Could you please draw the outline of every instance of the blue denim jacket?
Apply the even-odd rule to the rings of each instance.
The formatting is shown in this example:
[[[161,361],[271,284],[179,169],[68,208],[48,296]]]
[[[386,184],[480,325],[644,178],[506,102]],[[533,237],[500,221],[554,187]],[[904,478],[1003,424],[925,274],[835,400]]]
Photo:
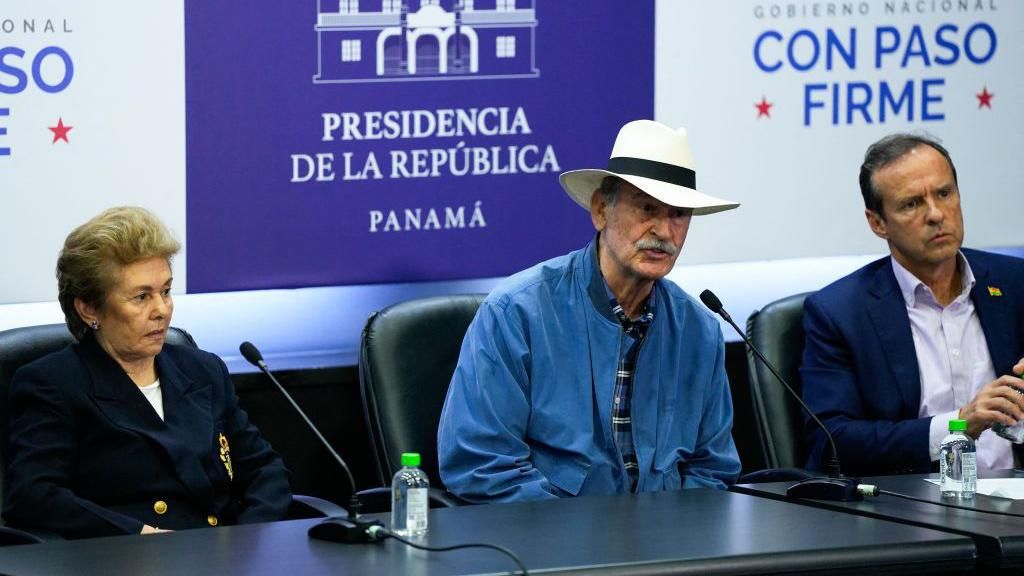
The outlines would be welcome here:
[[[542,263],[506,279],[484,301],[464,339],[439,425],[438,446],[442,482],[456,495],[473,502],[503,502],[627,492],[628,479],[611,432],[610,415],[617,362],[622,341],[621,326],[612,313],[597,263],[597,239],[585,248]],[[741,468],[731,434],[733,410],[724,363],[724,341],[717,321],[703,307],[673,283],[663,280],[656,282],[658,312],[638,356],[633,395],[633,435],[640,467],[638,491],[653,491],[704,486],[722,488],[735,480]]]

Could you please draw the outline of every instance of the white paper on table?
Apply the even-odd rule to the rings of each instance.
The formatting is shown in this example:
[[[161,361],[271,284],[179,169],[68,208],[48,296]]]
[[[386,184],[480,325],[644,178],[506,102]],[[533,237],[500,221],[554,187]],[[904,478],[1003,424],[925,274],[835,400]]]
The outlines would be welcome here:
[[[1019,500],[1024,499],[1024,478],[1001,478],[997,479],[977,479],[976,492],[988,496]],[[940,480],[927,478],[925,481],[936,485],[940,484]]]

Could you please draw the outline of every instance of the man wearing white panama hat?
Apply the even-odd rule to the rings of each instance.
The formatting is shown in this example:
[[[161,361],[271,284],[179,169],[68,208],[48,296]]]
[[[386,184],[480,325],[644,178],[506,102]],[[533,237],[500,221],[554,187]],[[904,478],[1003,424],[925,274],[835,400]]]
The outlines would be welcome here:
[[[699,193],[686,132],[642,119],[621,128],[606,169],[580,170],[563,173],[559,180],[569,196],[588,211],[598,234],[586,247],[535,266],[505,279],[484,301],[466,335],[441,418],[438,443],[442,481],[452,493],[473,502],[534,500],[567,496],[665,490],[701,486],[724,487],[735,479],[741,469],[731,435],[732,407],[724,364],[724,341],[717,321],[698,302],[663,277],[672,269],[686,237],[691,217],[736,208],[738,204]]]

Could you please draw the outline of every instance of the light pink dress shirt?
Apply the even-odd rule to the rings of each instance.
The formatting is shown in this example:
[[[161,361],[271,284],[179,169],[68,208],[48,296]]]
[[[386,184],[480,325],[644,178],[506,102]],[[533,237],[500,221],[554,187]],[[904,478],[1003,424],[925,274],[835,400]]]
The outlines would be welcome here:
[[[962,253],[958,255],[958,265],[962,267],[962,291],[946,308],[939,304],[928,287],[895,260],[891,259],[895,276],[904,298],[910,322],[920,375],[921,393],[919,417],[933,416],[929,431],[929,448],[932,461],[937,460],[941,440],[948,432],[948,420],[957,418],[959,409],[971,401],[980,388],[995,379],[995,371],[982,328],[969,294],[976,281],[969,265]],[[1011,443],[986,429],[976,441],[978,471],[1013,468],[1014,460]]]

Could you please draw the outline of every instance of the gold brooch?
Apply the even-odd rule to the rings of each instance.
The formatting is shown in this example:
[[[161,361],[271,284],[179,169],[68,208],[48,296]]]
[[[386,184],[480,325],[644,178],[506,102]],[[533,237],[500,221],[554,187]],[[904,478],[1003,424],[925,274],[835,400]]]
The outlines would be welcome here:
[[[228,475],[230,480],[233,480],[233,471],[230,453],[230,447],[226,437],[223,433],[219,433],[219,455]]]

